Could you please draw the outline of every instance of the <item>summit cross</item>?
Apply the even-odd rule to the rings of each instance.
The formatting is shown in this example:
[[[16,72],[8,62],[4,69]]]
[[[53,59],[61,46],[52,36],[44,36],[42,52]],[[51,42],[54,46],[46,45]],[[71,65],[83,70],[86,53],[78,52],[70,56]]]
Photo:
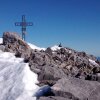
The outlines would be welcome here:
[[[26,27],[29,26],[33,26],[33,23],[31,22],[26,22],[25,15],[22,15],[22,22],[17,22],[16,21],[15,26],[21,26],[22,28],[21,27],[22,35],[22,39],[25,41]]]

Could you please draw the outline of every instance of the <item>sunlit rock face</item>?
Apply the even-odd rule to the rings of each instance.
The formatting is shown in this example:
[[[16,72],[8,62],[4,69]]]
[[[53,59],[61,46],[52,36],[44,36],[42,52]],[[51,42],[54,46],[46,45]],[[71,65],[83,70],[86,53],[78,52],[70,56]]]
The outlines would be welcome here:
[[[17,58],[13,55],[15,54],[0,51],[0,100],[34,100],[37,98],[33,97],[32,97],[35,93],[39,87],[35,84],[38,83],[37,79],[37,75],[35,73],[31,72],[29,67],[27,63],[26,64],[24,63],[22,58]]]
[[[57,82],[56,83],[52,88],[55,95],[58,96],[64,97],[66,98],[70,98],[72,100],[100,100],[100,83],[95,81],[89,81],[76,78],[69,77],[65,77],[61,79]],[[58,98],[57,100],[59,100]]]
[[[5,46],[5,50],[3,51],[16,53],[16,56],[24,58],[25,56],[29,56],[31,52],[31,48],[30,47],[26,42],[22,40],[20,36],[16,33],[12,32],[4,32],[3,35],[3,45]],[[19,56],[17,55],[20,54]]]

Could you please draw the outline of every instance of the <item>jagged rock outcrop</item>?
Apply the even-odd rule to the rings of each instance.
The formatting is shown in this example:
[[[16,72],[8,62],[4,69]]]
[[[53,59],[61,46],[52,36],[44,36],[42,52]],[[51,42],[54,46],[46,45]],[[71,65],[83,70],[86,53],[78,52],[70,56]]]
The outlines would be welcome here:
[[[17,33],[5,32],[3,34],[3,44],[5,47],[4,51],[8,52],[12,52],[15,53],[16,57],[22,57],[29,56],[31,52],[31,48],[27,45],[28,44],[24,42]]]

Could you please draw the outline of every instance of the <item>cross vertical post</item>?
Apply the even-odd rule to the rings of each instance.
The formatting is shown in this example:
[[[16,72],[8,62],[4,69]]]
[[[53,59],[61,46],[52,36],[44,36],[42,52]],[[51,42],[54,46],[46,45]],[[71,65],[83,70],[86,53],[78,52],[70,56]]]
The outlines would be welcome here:
[[[26,27],[26,24],[25,15],[23,15],[22,18],[22,39],[25,41]]]
[[[22,28],[21,27],[22,35],[22,39],[25,41],[26,27],[29,26],[33,26],[33,23],[31,22],[26,22],[25,15],[22,15],[22,22],[17,22],[16,21],[15,26],[21,26]]]

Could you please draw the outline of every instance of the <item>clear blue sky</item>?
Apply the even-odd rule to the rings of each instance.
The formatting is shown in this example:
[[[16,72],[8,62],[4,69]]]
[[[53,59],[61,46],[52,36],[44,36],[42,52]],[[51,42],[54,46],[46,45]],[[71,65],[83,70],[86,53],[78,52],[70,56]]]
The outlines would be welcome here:
[[[6,31],[15,32],[21,33],[20,28],[21,27],[16,27],[14,26],[14,22],[22,21],[21,20],[21,15],[25,14],[26,16],[27,21],[32,21],[34,24],[34,26],[30,27],[27,28],[27,41],[28,41],[38,46],[43,47],[54,46],[52,45],[58,44],[61,42],[63,46],[65,46],[81,51],[85,51],[88,53],[93,54],[97,56],[100,56],[100,0],[0,0],[0,36],[2,36],[2,33]]]

